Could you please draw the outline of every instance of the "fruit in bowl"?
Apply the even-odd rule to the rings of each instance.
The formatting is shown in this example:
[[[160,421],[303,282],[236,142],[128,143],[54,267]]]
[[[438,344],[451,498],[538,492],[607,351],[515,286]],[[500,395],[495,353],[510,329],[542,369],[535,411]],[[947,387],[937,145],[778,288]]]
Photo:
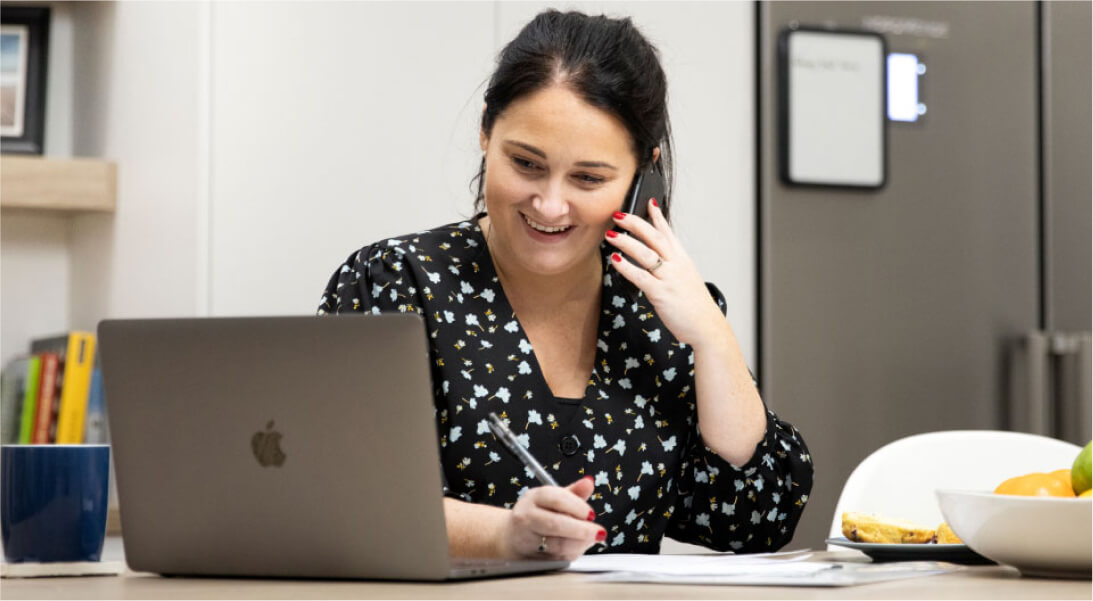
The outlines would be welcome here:
[[[1015,566],[1025,575],[1056,577],[1090,578],[1093,559],[1093,500],[1090,496],[1090,443],[1079,453],[1071,468],[1045,473],[1031,473],[1005,480],[992,492],[980,491],[938,490],[937,495],[943,516],[958,536],[974,551],[999,563]]]

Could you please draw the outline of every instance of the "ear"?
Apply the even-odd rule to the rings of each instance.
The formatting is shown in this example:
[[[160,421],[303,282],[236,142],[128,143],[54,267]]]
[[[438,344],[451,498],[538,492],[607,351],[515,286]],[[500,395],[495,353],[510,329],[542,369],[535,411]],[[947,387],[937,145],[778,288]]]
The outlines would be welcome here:
[[[489,139],[483,130],[480,130],[480,148],[484,154],[487,152]]]
[[[660,155],[660,147],[658,146],[653,149],[653,162],[655,162],[659,159]]]

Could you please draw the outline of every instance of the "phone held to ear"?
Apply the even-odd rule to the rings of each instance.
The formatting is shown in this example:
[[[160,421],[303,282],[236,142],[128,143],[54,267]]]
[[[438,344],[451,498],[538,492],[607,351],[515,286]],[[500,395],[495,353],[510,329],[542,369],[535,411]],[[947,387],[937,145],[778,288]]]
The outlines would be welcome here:
[[[665,182],[659,160],[650,163],[650,165],[636,174],[622,206],[621,211],[648,220],[648,200],[655,197],[663,206],[665,194]]]
[[[625,213],[639,217],[648,221],[648,206],[649,200],[655,198],[663,208],[666,186],[659,160],[655,160],[644,169],[637,171],[620,210]],[[628,282],[624,285],[633,301],[636,297],[638,289]],[[643,266],[625,253],[620,253],[625,259],[636,265]],[[614,228],[621,233],[626,233],[620,228]]]

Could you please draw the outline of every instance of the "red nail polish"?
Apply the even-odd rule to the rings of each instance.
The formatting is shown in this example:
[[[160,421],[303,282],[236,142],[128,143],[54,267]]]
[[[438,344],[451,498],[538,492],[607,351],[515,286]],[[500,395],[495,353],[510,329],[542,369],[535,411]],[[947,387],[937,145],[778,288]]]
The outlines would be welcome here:
[[[650,202],[654,207],[658,207],[659,209],[659,204],[658,204],[656,199],[651,197]]]
[[[594,480],[594,477],[591,475],[587,475],[582,478],[584,480]]]
[[[622,260],[621,256],[617,253],[612,253],[612,260],[617,263],[622,261]]]
[[[620,220],[626,217],[626,214],[621,212],[616,211],[613,215],[614,219]]]
[[[590,511],[587,518],[588,521],[594,521],[596,517],[596,513],[594,511]]]
[[[611,230],[607,230],[605,235],[609,238],[616,238],[618,235],[617,231]]]
[[[607,534],[606,531],[601,529],[597,534],[596,537],[596,541],[599,542],[604,542],[606,539]]]

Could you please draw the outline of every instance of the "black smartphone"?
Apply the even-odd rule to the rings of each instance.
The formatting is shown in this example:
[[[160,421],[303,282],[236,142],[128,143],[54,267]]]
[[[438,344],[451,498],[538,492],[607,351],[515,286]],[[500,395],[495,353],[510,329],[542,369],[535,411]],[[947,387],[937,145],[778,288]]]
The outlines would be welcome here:
[[[644,169],[639,171],[635,175],[620,211],[637,216],[648,221],[648,204],[650,199],[655,198],[663,208],[666,187],[664,176],[658,159]],[[623,286],[631,300],[636,300],[637,288],[627,281]],[[619,253],[627,260],[636,265],[643,266],[625,253]],[[621,233],[626,233],[620,227],[614,228]]]
[[[648,202],[651,198],[655,198],[663,205],[665,193],[665,180],[661,168],[659,160],[651,162],[649,166],[635,174],[634,178],[620,210],[625,213],[636,215],[648,221]]]

